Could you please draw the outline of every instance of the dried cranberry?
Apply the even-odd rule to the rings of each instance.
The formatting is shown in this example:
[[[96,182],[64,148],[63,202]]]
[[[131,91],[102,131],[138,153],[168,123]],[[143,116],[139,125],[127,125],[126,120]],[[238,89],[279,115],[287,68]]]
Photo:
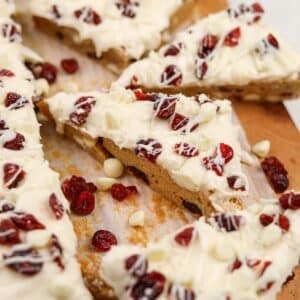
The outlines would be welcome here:
[[[74,16],[84,22],[91,25],[99,25],[102,21],[100,16],[96,11],[89,7],[85,6],[75,11],[74,12]]]
[[[224,171],[224,166],[229,162],[230,162],[234,155],[234,152],[231,146],[228,145],[223,143],[220,143],[217,147],[213,156],[203,158],[202,162],[206,169],[209,170],[213,170],[218,176],[222,176]]]
[[[282,230],[287,231],[288,231],[290,227],[290,223],[288,218],[284,215],[283,214],[279,214],[278,219],[278,221],[276,223]]]
[[[247,258],[246,263],[248,267],[253,269],[257,267],[257,266],[261,264],[261,260],[257,259],[248,259]]]
[[[12,140],[8,141],[3,145],[6,149],[18,151],[16,150],[22,150],[24,148],[25,138],[22,134],[18,133],[16,133],[15,138]]]
[[[53,84],[56,80],[58,71],[56,66],[48,62],[40,63],[33,63],[27,62],[26,64],[27,68],[31,71],[36,79],[40,79],[42,78],[46,80],[49,84]]]
[[[223,45],[225,46],[232,47],[236,47],[239,43],[240,38],[241,36],[241,32],[240,27],[237,27],[235,28],[227,34],[224,40]]]
[[[139,140],[137,143],[135,150],[136,155],[147,159],[153,163],[155,163],[158,157],[162,152],[162,145],[157,141],[151,138],[150,139],[144,140]]]
[[[177,285],[171,284],[168,289],[168,295],[170,300],[195,300],[196,298],[194,291],[190,289],[188,289],[180,285],[176,284]]]
[[[59,10],[57,5],[52,5],[52,9],[51,7],[52,13],[56,19],[62,18],[60,17],[62,16]]]
[[[34,248],[30,248],[26,250],[17,250],[12,253],[13,254],[7,255],[3,255],[4,262],[6,266],[7,267],[12,270],[23,275],[30,276],[36,275],[36,274],[40,272],[43,266],[42,258],[37,250],[33,249]]]
[[[3,167],[4,178],[3,179],[4,185],[9,189],[17,188],[22,180],[24,180],[24,179],[26,175],[25,171],[23,170],[22,169],[19,165],[10,163],[6,163]]]
[[[65,59],[61,60],[61,66],[65,72],[69,74],[73,74],[77,72],[79,68],[79,65],[77,60],[73,58],[68,58],[70,59]]]
[[[142,299],[153,300],[158,298],[162,293],[163,292],[166,279],[165,278],[162,274],[158,272],[153,271],[150,273],[148,273],[141,277],[132,288],[131,291],[130,296],[131,296],[133,300],[138,300]]]
[[[196,77],[200,80],[203,80],[208,70],[208,65],[204,60],[204,62],[198,59],[196,59],[196,69],[195,73]]]
[[[49,198],[49,205],[51,209],[54,214],[55,218],[58,220],[62,218],[64,214],[64,208],[62,203],[58,200],[57,196],[53,193],[52,193]]]
[[[292,192],[288,193],[286,193],[282,195],[279,199],[279,201],[281,208],[285,210],[289,209],[294,210],[300,209],[300,194],[296,194]]]
[[[136,254],[129,257],[125,260],[125,268],[131,276],[138,277],[140,277],[146,274],[148,267],[148,263],[147,259],[141,256]]]
[[[84,191],[89,191],[90,193],[94,193],[97,191],[97,187],[92,183],[86,181],[84,178],[76,176],[73,175],[70,179],[66,179],[62,184],[62,190],[66,198],[71,202],[75,200],[79,197],[80,193]]]
[[[126,85],[126,89],[127,89],[136,90],[134,89],[140,88],[139,80],[137,76],[135,75],[133,75],[130,81],[130,83],[127,87]]]
[[[269,281],[271,282],[266,282],[268,283],[264,286],[266,287],[260,288],[257,292],[257,294],[260,295],[266,292],[271,289],[275,282],[273,281]]]
[[[6,69],[5,69],[0,69],[0,77],[12,77],[16,75],[11,71]]]
[[[279,43],[275,36],[274,35],[270,33],[269,35],[268,33],[267,39],[269,44],[273,46],[274,48],[279,49]]]
[[[204,59],[212,53],[216,46],[219,40],[219,39],[216,35],[208,34],[205,36],[204,36],[200,43],[198,50],[198,57],[202,59]]]
[[[92,213],[95,207],[95,199],[94,194],[88,191],[82,191],[78,196],[76,199],[72,200],[70,207],[72,212],[78,215],[84,216]]]
[[[8,128],[4,120],[0,120],[0,130],[7,130]]]
[[[157,99],[157,98],[156,94],[150,93],[146,93],[144,92],[140,89],[136,89],[132,92],[134,92],[136,100],[139,101],[153,101]]]
[[[8,93],[7,94],[5,100],[5,105],[8,109],[12,110],[16,110],[25,106],[25,104],[26,104],[30,102],[24,97],[16,93],[10,92]]]
[[[180,52],[183,46],[182,43],[177,43],[179,44],[173,44],[168,46],[164,53],[164,55],[165,57],[170,56],[177,56]]]
[[[183,200],[182,203],[183,206],[192,213],[195,214],[202,216],[203,214],[201,209],[195,204],[186,200]]]
[[[126,198],[130,196],[138,193],[137,188],[134,186],[125,186],[122,184],[114,184],[111,188],[110,192],[112,197],[116,200],[121,202],[122,201],[126,199]]]
[[[177,99],[176,97],[158,97],[154,103],[154,106],[155,116],[162,119],[167,119],[173,115],[175,111]]]
[[[1,201],[0,199],[0,213],[4,213],[9,211],[13,211],[15,208],[13,204],[5,200],[3,200]]]
[[[58,237],[54,234],[52,234],[50,240],[49,244],[49,248],[50,254],[53,260],[58,266],[61,270],[64,270],[65,266],[62,260],[63,254],[63,249],[59,241]]]
[[[193,238],[194,234],[194,229],[193,227],[189,227],[187,228],[186,228],[175,236],[175,238],[174,238],[177,243],[182,246],[188,246],[191,242]]]
[[[182,81],[182,74],[180,69],[175,65],[168,65],[165,69],[161,76],[161,82],[163,85],[172,86],[177,86],[181,85]]]
[[[240,269],[242,267],[243,263],[237,258],[235,260],[229,268],[230,272],[234,272],[236,270]]]
[[[266,261],[264,262],[263,262],[261,267],[260,268],[258,274],[259,277],[262,277],[268,268],[271,266],[272,262],[270,261]]]
[[[175,153],[182,156],[187,157],[194,157],[199,155],[199,150],[195,147],[187,143],[181,142],[176,144],[175,143],[174,149]]]
[[[3,37],[7,38],[10,41],[8,42],[13,42],[17,41],[21,39],[21,34],[19,30],[15,24],[11,23],[7,23],[3,25],[2,26],[2,31]]]
[[[130,0],[118,0],[118,1],[116,4],[117,8],[121,11],[122,15],[129,18],[134,18],[136,15],[136,11],[135,11],[138,6],[139,6],[139,2],[138,1]]]
[[[41,230],[46,228],[43,224],[38,221],[32,214],[20,213],[15,213],[11,218],[11,219],[19,229],[26,231]]]
[[[190,119],[178,113],[175,113],[170,124],[171,129],[175,131],[176,131],[184,127],[188,124],[189,120]]]
[[[275,157],[267,157],[261,164],[262,168],[266,176],[269,180],[275,192],[279,193],[283,192],[287,189],[289,185],[289,181],[287,175],[288,174],[282,163]]]
[[[18,229],[12,221],[8,219],[4,219],[0,221],[0,244],[3,245],[12,245],[16,244],[21,243],[21,240],[19,235],[19,231]]]
[[[261,214],[259,218],[261,225],[265,227],[268,226],[273,223],[274,219],[274,215],[262,214]]]
[[[217,224],[220,229],[225,229],[226,232],[230,232],[239,230],[243,222],[243,220],[242,216],[228,214],[224,213],[220,213],[220,214],[214,216],[213,218],[214,220]]]
[[[255,14],[253,22],[256,22],[260,20],[262,15],[263,15],[265,11],[264,10],[262,6],[258,3],[256,2],[251,5],[252,11]]]
[[[233,175],[234,176],[227,177],[227,182],[229,187],[234,190],[239,191],[245,191],[246,189],[245,184],[242,179],[241,177]]]
[[[118,244],[117,239],[114,234],[109,231],[105,230],[99,230],[95,232],[92,239],[92,244],[95,248],[97,251],[106,252],[110,250],[113,245],[117,245]]]
[[[96,103],[96,101],[94,97],[90,96],[83,96],[76,101],[74,105],[75,105],[75,111],[70,114],[70,121],[77,125],[83,125],[86,121],[93,107]]]

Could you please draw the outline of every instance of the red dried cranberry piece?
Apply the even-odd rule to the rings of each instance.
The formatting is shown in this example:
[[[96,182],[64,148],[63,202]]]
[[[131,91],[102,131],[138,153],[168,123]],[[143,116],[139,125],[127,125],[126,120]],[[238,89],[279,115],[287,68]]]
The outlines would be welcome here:
[[[279,43],[275,36],[274,35],[270,33],[269,35],[268,33],[267,39],[269,44],[273,46],[274,48],[279,49]]]
[[[168,65],[165,69],[161,76],[161,82],[163,85],[172,86],[177,86],[181,85],[182,81],[182,73],[180,69],[175,65]]]
[[[74,58],[68,58],[70,59],[65,59],[61,60],[61,66],[65,72],[69,74],[73,74],[77,72],[79,68],[79,66],[78,61]]]
[[[132,92],[134,92],[136,100],[139,101],[154,101],[158,98],[157,94],[151,93],[145,93],[140,89],[136,89]]]
[[[182,231],[177,234],[174,239],[179,245],[184,246],[188,246],[191,242],[193,238],[194,234],[194,229],[193,227],[189,227],[187,228],[186,228]]]
[[[200,43],[198,50],[198,57],[202,59],[204,59],[212,53],[216,46],[219,40],[219,39],[216,35],[208,34],[205,36],[204,36]]]
[[[127,87],[126,85],[126,89],[129,89],[134,90],[140,88],[139,80],[137,76],[135,75],[133,75],[130,81],[130,83]]]
[[[202,215],[202,210],[195,204],[186,200],[183,200],[182,203],[183,206],[192,213],[195,214],[202,216],[203,214]]]
[[[3,179],[4,185],[9,189],[17,188],[22,180],[24,180],[24,179],[26,175],[25,171],[23,170],[22,169],[19,165],[10,163],[6,163],[3,167],[4,178]]]
[[[287,175],[288,174],[282,163],[275,157],[267,157],[269,158],[265,158],[261,164],[263,170],[266,176],[269,180],[275,192],[279,193],[283,192],[287,189],[289,185],[289,181]]]
[[[248,267],[253,269],[257,267],[257,266],[261,264],[261,260],[257,259],[248,259],[247,258],[246,263]]]
[[[213,218],[214,220],[217,224],[220,229],[225,229],[226,232],[230,232],[239,230],[242,224],[244,219],[243,220],[242,216],[226,214],[227,213],[221,213],[219,214],[214,216]]]
[[[121,11],[122,15],[129,18],[133,18],[137,15],[136,14],[135,8],[139,6],[139,2],[138,1],[130,0],[118,0],[118,2],[116,4],[117,8]]]
[[[30,248],[26,250],[17,250],[13,252],[9,255],[3,255],[4,262],[6,266],[7,267],[12,270],[23,275],[27,276],[31,276],[35,275],[40,272],[43,266],[42,258],[37,250],[33,249],[34,248]]]
[[[275,215],[274,217],[274,215],[262,214],[261,214],[259,218],[261,225],[265,227],[268,226],[273,223]]]
[[[168,46],[164,53],[164,55],[165,57],[170,56],[177,56],[180,52],[183,46],[182,42],[177,44],[173,44]]]
[[[176,97],[158,97],[154,103],[154,107],[153,107],[155,112],[155,116],[162,119],[167,119],[173,115],[175,111],[177,99]]]
[[[74,16],[84,22],[91,25],[99,25],[102,21],[100,16],[96,11],[89,7],[85,6],[75,11],[74,12]]]
[[[20,213],[15,213],[11,218],[11,219],[18,228],[25,231],[41,230],[46,228],[43,224],[38,221],[32,214]]]
[[[131,291],[130,296],[131,296],[133,300],[138,300],[142,299],[153,300],[158,298],[162,293],[163,292],[166,279],[165,278],[161,273],[153,271],[153,272],[145,274],[145,275],[140,278],[132,288]]]
[[[195,147],[187,143],[181,142],[176,144],[175,145],[174,150],[176,154],[186,157],[194,157],[199,155],[199,150]]]
[[[51,12],[52,10],[52,13],[56,19],[57,19],[61,18],[61,14],[59,10],[57,5],[52,5]]]
[[[89,191],[90,193],[94,193],[97,191],[97,187],[92,183],[86,181],[84,178],[76,176],[73,175],[70,179],[66,179],[62,184],[62,190],[66,198],[71,202],[78,198],[81,192],[85,191]]]
[[[194,291],[190,289],[188,289],[183,286],[176,284],[177,285],[171,284],[170,285],[168,289],[168,295],[170,300],[194,300],[196,299]]]
[[[227,182],[229,187],[234,190],[239,191],[245,191],[246,189],[245,185],[241,177],[233,175],[234,176],[227,177]]]
[[[138,277],[140,277],[146,274],[148,267],[148,261],[146,258],[136,254],[129,257],[125,260],[125,268],[131,276]]]
[[[96,101],[94,97],[90,96],[83,96],[76,101],[74,105],[75,105],[75,111],[70,114],[70,119],[74,124],[79,125],[79,126],[84,124],[86,121],[93,107],[96,103]]]
[[[53,84],[56,80],[58,71],[56,66],[48,62],[40,63],[32,63],[28,62],[24,64],[27,66],[27,67],[33,74],[36,79],[40,79],[42,78],[46,80],[49,84]]]
[[[251,5],[252,11],[252,12],[256,14],[255,15],[253,22],[256,22],[260,20],[262,15],[263,15],[265,11],[264,10],[262,6],[258,3],[256,2]]]
[[[171,129],[175,131],[176,131],[182,128],[188,124],[189,120],[190,119],[178,113],[175,113],[170,124]]]
[[[24,148],[25,138],[22,134],[18,133],[16,133],[15,138],[12,140],[8,141],[3,145],[6,149],[18,151],[18,150],[22,150]]]
[[[159,155],[161,154],[162,150],[162,145],[157,141],[151,138],[150,139],[144,140],[139,140],[137,143],[135,150],[136,155],[147,159],[153,163],[155,163]]]
[[[10,41],[8,42],[13,42],[17,41],[21,39],[21,34],[19,30],[15,24],[11,23],[7,23],[3,25],[2,26],[2,31],[3,37],[7,38]]]
[[[51,256],[53,260],[58,266],[61,270],[65,270],[65,266],[62,259],[63,255],[63,249],[59,241],[58,237],[54,234],[52,234],[49,243],[49,251]]]
[[[239,41],[241,36],[241,32],[240,27],[236,27],[227,34],[224,40],[223,45],[225,46],[232,47],[236,47],[239,43]]]
[[[196,77],[200,80],[203,80],[208,70],[208,66],[207,62],[204,61],[204,63],[202,60],[196,59],[196,69],[195,73]]]
[[[12,110],[16,110],[25,106],[25,104],[26,104],[30,102],[24,97],[16,93],[10,92],[8,93],[7,94],[5,100],[5,105],[8,109]]]
[[[213,170],[218,176],[222,176],[224,171],[224,166],[229,162],[230,162],[234,155],[234,152],[231,146],[228,145],[223,143],[220,143],[217,147],[213,156],[203,158],[202,162],[206,169],[209,170]]]
[[[271,266],[272,262],[270,261],[266,261],[264,262],[263,262],[261,267],[260,268],[258,274],[259,277],[262,277],[268,268]]]
[[[288,218],[284,215],[283,214],[279,214],[278,219],[278,221],[276,223],[282,230],[287,231],[288,231],[290,227],[290,223]]]
[[[13,211],[15,208],[13,204],[5,200],[0,200],[0,214],[3,213],[10,211]]]
[[[99,230],[95,232],[92,239],[92,245],[94,246],[97,251],[106,252],[110,250],[113,245],[117,245],[118,244],[117,239],[114,234],[107,230]]]
[[[232,274],[235,270],[237,270],[241,268],[243,264],[242,261],[240,261],[237,257],[235,260],[229,268],[229,270]]]
[[[62,218],[64,214],[64,208],[62,203],[58,200],[57,196],[53,193],[52,193],[49,198],[49,205],[51,209],[54,214],[55,218],[58,220]]]
[[[7,130],[8,128],[6,125],[5,121],[4,120],[0,120],[0,130]]]
[[[21,240],[19,235],[19,231],[18,229],[12,221],[8,219],[4,219],[0,221],[0,245],[12,245],[16,244],[21,243]]]
[[[275,282],[273,281],[268,282],[265,286],[266,287],[260,288],[257,292],[257,294],[260,295],[270,290],[274,284]]]
[[[78,215],[84,216],[92,213],[95,207],[95,199],[94,194],[88,191],[83,191],[75,198],[77,199],[72,200],[70,207],[72,212]]]
[[[121,202],[122,201],[126,199],[126,198],[130,196],[138,193],[137,188],[134,186],[125,186],[122,184],[114,184],[111,188],[110,192],[112,197],[116,200]]]
[[[1,69],[0,72],[0,77],[12,77],[16,75],[11,71],[6,69]]]
[[[288,193],[286,193],[282,195],[279,199],[279,201],[281,208],[285,210],[289,209],[294,210],[300,209],[300,194],[296,194],[292,192]]]

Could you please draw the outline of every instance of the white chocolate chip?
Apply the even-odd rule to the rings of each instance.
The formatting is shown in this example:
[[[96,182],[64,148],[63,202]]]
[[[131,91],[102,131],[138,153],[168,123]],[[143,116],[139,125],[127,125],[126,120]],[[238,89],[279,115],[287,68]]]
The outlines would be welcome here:
[[[63,87],[65,92],[70,93],[74,93],[78,92],[79,88],[77,84],[71,81],[64,83],[64,86]]]
[[[261,242],[265,247],[271,246],[278,242],[281,238],[282,234],[281,230],[279,227],[279,226],[273,224],[264,228],[261,235]]]
[[[144,211],[140,210],[139,210],[135,212],[130,216],[129,221],[129,225],[134,227],[137,226],[144,226],[145,216],[145,215]]]
[[[124,168],[121,162],[117,159],[113,158],[109,158],[104,161],[103,169],[105,174],[109,177],[113,178],[117,178],[123,175]]]
[[[109,190],[112,186],[113,184],[117,183],[117,180],[113,178],[103,177],[101,177],[94,180],[95,184],[100,191],[105,191]]]
[[[258,165],[257,159],[252,155],[246,151],[243,150],[242,153],[241,158],[241,162],[245,164],[250,166],[254,166]]]
[[[232,246],[231,242],[226,239],[219,239],[215,245],[212,250],[215,258],[222,261],[226,261],[230,260],[234,258],[235,254],[234,248]]]
[[[267,156],[270,150],[271,144],[269,140],[263,140],[255,144],[252,148],[252,152],[256,155],[261,158],[263,158]]]
[[[164,249],[160,248],[153,248],[155,249],[151,249],[151,250],[147,255],[147,259],[148,257],[149,262],[157,262],[165,260],[167,258],[167,254]]]
[[[48,242],[50,238],[50,234],[49,231],[43,230],[34,230],[36,231],[31,231],[27,233],[26,238],[26,242],[32,246],[33,247],[41,247],[45,246]]]
[[[39,79],[35,81],[35,85],[36,91],[38,95],[47,95],[49,92],[49,85],[47,81],[48,80],[46,80],[42,78],[40,79]]]
[[[54,282],[49,288],[50,294],[51,294],[56,298],[62,300],[69,299],[72,292],[72,288],[70,285],[57,282]]]

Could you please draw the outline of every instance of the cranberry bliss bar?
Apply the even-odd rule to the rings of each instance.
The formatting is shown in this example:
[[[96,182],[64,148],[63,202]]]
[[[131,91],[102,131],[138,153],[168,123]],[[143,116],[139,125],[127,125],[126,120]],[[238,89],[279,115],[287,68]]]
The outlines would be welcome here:
[[[215,209],[233,210],[241,207],[241,197],[248,195],[248,182],[241,165],[241,150],[238,127],[233,123],[231,103],[226,100],[212,100],[204,95],[192,97],[186,97],[181,94],[171,96],[164,94],[145,94],[138,90],[134,92],[121,88],[116,88],[107,93],[94,92],[86,93],[69,94],[61,93],[39,104],[42,113],[55,121],[59,132],[64,133],[102,160],[108,155],[112,155],[122,161],[124,165],[136,168],[144,174],[153,189],[167,198],[180,204],[188,202],[197,206],[207,215]]]
[[[202,92],[214,97],[231,99],[279,101],[283,99],[295,96],[300,93],[300,81],[299,77],[300,63],[300,55],[286,44],[274,31],[263,24],[262,19],[264,11],[260,4],[256,3],[248,6],[243,5],[209,16],[192,26],[177,34],[172,43],[164,46],[157,52],[151,52],[148,57],[131,65],[120,77],[116,84],[132,88],[141,87],[151,90],[175,93],[181,92],[190,95]]]

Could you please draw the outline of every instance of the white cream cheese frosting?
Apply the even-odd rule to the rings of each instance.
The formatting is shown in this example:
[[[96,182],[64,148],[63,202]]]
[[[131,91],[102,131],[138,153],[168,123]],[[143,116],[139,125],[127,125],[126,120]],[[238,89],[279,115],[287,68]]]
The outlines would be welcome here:
[[[116,88],[107,93],[94,92],[69,94],[65,93],[60,93],[46,100],[51,114],[56,122],[58,130],[62,130],[66,123],[71,124],[95,139],[100,137],[111,139],[118,147],[129,149],[141,156],[159,165],[168,172],[171,177],[178,185],[194,192],[211,192],[211,199],[215,200],[226,197],[231,198],[237,198],[248,194],[248,181],[242,170],[241,163],[241,147],[238,136],[239,130],[232,120],[232,110],[231,103],[226,100],[211,100],[203,95],[188,98],[182,95],[169,96],[164,94],[144,94],[137,90],[136,95],[131,91],[121,88]],[[222,151],[228,151],[231,157],[226,159]],[[144,101],[140,99],[146,96],[150,99]]]
[[[183,3],[183,0],[170,0],[166,1],[152,0],[132,0],[128,1],[118,0],[66,0],[62,1],[52,0],[30,0],[28,6],[30,14],[48,19],[60,26],[65,26],[74,29],[78,32],[75,42],[79,43],[85,40],[91,40],[96,49],[96,55],[100,57],[102,53],[112,49],[124,49],[126,55],[133,59],[138,59],[147,51],[157,48],[161,44],[162,38],[162,32],[168,28],[170,24],[170,18]],[[20,3],[20,10],[24,4]]]
[[[31,73],[23,64],[28,60],[32,61],[41,60],[38,56],[20,44],[21,38],[9,40],[10,34],[4,37],[1,30],[0,39],[0,288],[1,300],[59,300],[92,299],[84,285],[79,265],[75,258],[77,241],[71,222],[68,215],[69,205],[61,191],[58,174],[52,171],[44,157],[40,140],[39,126],[34,111],[32,99],[36,96],[35,82]],[[9,17],[13,10],[11,1],[0,1],[0,25],[3,29],[3,24],[10,24],[18,26]],[[11,26],[9,32],[15,33]]]
[[[259,5],[255,3],[249,6],[243,5],[210,15],[176,35],[175,39],[169,44],[162,47],[159,51],[150,53],[148,57],[129,66],[120,77],[116,84],[124,86],[135,84],[150,88],[201,86],[247,85],[252,82],[279,80],[293,80],[299,78],[300,62],[300,55],[288,45],[271,29],[266,26],[261,19],[264,9]]]
[[[129,245],[114,246],[104,257],[102,261],[101,276],[114,290],[119,299],[136,299],[229,300],[275,300],[283,285],[291,277],[294,268],[298,265],[300,256],[300,238],[299,234],[300,218],[300,194],[292,193],[286,195],[285,201],[275,199],[267,200],[262,199],[259,204],[255,204],[240,212],[215,215],[207,219],[203,218],[173,234],[163,237],[160,241],[150,244],[145,248]],[[288,203],[292,206],[297,202],[296,207],[288,208],[284,203]]]

